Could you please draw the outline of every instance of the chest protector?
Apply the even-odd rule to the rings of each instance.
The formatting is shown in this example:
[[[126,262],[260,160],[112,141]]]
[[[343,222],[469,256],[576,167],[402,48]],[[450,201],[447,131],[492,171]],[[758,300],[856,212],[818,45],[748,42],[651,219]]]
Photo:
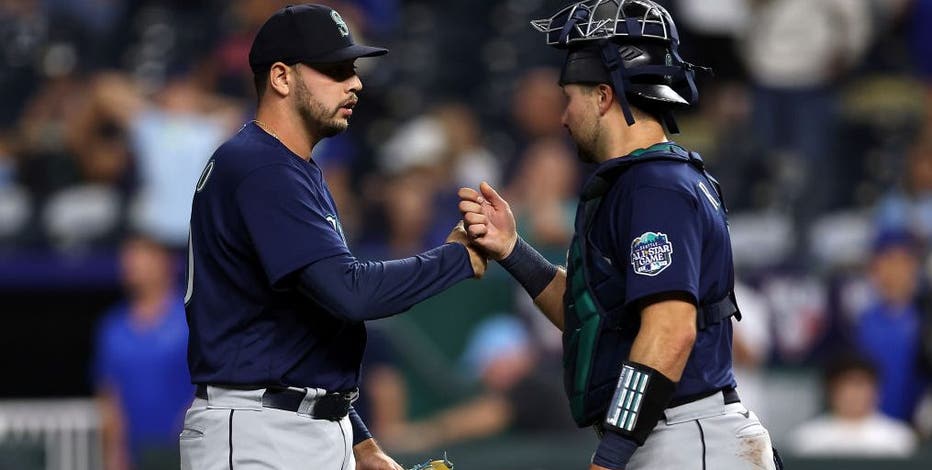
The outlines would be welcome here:
[[[615,389],[622,362],[626,360],[640,323],[639,312],[625,311],[625,277],[608,260],[591,240],[590,231],[603,197],[623,173],[633,165],[654,161],[673,161],[692,166],[703,175],[714,188],[722,209],[726,210],[717,181],[706,172],[701,157],[674,144],[665,145],[637,154],[624,157],[611,166],[597,171],[583,190],[577,211],[575,233],[568,255],[567,277],[568,282],[564,300],[565,321],[563,339],[564,384],[574,420],[580,427],[589,426],[604,418],[608,404]],[[697,329],[701,331],[711,325],[734,316],[740,320],[741,316],[732,291],[723,294],[721,298],[701,299],[697,312]]]

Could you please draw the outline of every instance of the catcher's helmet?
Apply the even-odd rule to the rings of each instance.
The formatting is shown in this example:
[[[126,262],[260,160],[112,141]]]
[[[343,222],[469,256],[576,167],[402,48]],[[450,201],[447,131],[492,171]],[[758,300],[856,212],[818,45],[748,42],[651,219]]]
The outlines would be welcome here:
[[[696,103],[698,96],[693,74],[698,67],[684,61],[678,53],[679,39],[674,22],[667,10],[651,0],[584,0],[566,7],[549,18],[531,21],[531,26],[547,35],[547,44],[568,51],[559,84],[582,83],[592,84],[609,83],[617,94],[628,125],[634,124],[628,101],[649,112],[660,114],[671,133],[678,132],[671,110],[687,107]]]

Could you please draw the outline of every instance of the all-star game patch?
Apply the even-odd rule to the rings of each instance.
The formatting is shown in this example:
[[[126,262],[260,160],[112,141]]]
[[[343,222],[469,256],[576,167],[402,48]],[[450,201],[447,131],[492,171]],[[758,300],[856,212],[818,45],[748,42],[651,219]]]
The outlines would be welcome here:
[[[673,248],[666,234],[656,232],[646,232],[632,241],[631,247],[630,258],[633,269],[636,274],[648,276],[656,276],[672,264],[672,260]]]

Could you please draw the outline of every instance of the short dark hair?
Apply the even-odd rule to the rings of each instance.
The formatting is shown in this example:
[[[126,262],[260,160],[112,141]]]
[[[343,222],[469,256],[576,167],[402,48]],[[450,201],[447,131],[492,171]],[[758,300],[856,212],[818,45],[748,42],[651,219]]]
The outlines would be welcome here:
[[[261,103],[265,91],[268,85],[268,79],[271,66],[263,66],[258,70],[254,70],[254,75],[253,80],[257,96],[257,103]]]
[[[878,378],[878,370],[875,364],[869,359],[858,353],[846,353],[835,357],[826,364],[824,371],[824,381],[826,385],[830,386],[841,377],[847,373],[856,371],[863,372],[870,376],[875,382]]]

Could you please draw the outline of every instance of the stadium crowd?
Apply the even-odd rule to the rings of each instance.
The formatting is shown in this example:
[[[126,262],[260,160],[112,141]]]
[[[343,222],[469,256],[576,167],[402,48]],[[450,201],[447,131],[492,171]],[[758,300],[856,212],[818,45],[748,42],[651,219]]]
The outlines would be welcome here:
[[[680,117],[681,142],[701,152],[725,190],[740,284],[738,298],[746,319],[735,328],[739,391],[775,433],[775,441],[802,455],[858,454],[909,456],[922,440],[932,439],[932,214],[932,0],[666,0],[679,22],[686,59],[713,68],[714,75],[700,76],[701,105]],[[257,28],[284,0],[5,0],[0,5],[0,292],[56,293],[96,278],[98,288],[125,290],[124,304],[91,315],[97,333],[73,331],[91,347],[83,358],[88,387],[101,397],[109,469],[122,469],[142,460],[147,447],[174,446],[186,402],[153,414],[142,397],[121,394],[158,387],[182,394],[190,390],[183,373],[136,374],[134,367],[169,367],[184,353],[177,306],[194,184],[213,149],[250,119],[256,101],[246,54]],[[520,215],[519,231],[554,262],[562,262],[572,232],[577,192],[591,168],[579,163],[560,119],[564,98],[556,84],[560,57],[542,46],[527,22],[565,3],[557,0],[454,1],[344,0],[327,2],[342,12],[358,39],[392,49],[386,57],[357,64],[365,86],[348,132],[324,141],[313,153],[334,194],[348,241],[358,255],[378,259],[406,256],[441,243],[458,218],[456,188],[488,181],[502,188]],[[529,410],[515,396],[559,386],[559,334],[532,311],[530,300],[504,276],[494,272],[471,288],[503,285],[508,299],[444,334],[464,337],[432,345],[447,355],[451,374],[475,392],[457,402],[425,406],[410,379],[426,367],[413,358],[405,331],[426,317],[415,312],[410,323],[381,322],[365,366],[364,407],[375,432],[391,449],[420,450],[506,430],[561,429],[567,416],[559,394],[541,393],[539,406]],[[775,370],[819,378],[824,367],[825,395],[808,398],[810,405],[787,415],[778,402],[795,396],[772,381]],[[866,429],[889,429],[880,443]],[[542,408],[565,414],[550,418],[534,413]],[[78,266],[61,274],[62,259]],[[70,395],[72,387],[44,393]]]

